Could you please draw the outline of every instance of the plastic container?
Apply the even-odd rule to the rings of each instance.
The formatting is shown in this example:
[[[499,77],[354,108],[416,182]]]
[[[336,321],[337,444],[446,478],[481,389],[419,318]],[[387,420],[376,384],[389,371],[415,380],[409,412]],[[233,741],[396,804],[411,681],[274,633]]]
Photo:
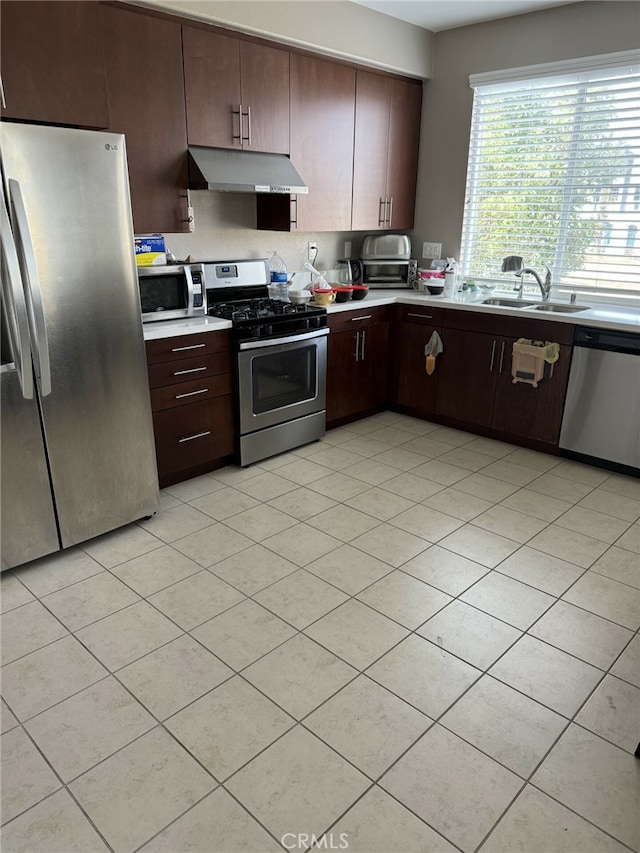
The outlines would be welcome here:
[[[269,259],[270,277],[273,283],[286,283],[288,279],[286,264],[285,263],[276,250],[273,250]]]

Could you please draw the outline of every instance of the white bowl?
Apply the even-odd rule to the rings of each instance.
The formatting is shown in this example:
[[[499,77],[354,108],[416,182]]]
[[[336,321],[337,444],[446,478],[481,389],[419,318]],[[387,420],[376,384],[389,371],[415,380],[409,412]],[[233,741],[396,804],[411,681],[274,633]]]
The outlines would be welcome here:
[[[293,291],[289,290],[289,297],[290,301],[294,304],[307,304],[312,299],[310,291]]]

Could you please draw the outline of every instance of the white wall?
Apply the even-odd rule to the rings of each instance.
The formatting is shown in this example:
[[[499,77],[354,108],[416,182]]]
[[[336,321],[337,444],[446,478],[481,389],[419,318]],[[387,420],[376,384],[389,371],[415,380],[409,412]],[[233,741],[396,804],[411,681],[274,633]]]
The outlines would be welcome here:
[[[212,22],[222,26],[272,39],[285,44],[295,45],[364,64],[386,69],[417,78],[429,78],[432,72],[433,33],[411,24],[390,17],[363,6],[343,0],[150,0],[141,4]]]

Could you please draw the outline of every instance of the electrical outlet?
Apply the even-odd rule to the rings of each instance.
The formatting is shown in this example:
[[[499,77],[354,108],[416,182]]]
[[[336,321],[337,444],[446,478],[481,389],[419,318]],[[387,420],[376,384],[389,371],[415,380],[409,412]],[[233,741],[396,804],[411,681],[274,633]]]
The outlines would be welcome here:
[[[195,227],[194,210],[192,206],[187,206],[187,220],[188,224],[189,232],[195,232]]]
[[[422,258],[441,259],[442,243],[428,242],[423,242],[422,254]]]
[[[344,246],[344,257],[348,259],[351,258],[352,245],[352,241],[345,241]]]
[[[315,242],[308,242],[308,260],[313,264],[317,258],[318,250],[318,244]]]

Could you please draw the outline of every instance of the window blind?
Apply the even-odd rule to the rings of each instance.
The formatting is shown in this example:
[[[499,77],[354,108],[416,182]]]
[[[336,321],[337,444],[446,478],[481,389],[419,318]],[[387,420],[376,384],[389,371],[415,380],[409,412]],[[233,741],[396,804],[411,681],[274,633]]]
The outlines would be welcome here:
[[[462,271],[467,277],[513,282],[513,275],[499,273],[503,256],[522,255],[525,265],[536,268],[551,267],[554,288],[621,296],[640,296],[640,62],[607,66],[600,58],[586,70],[564,69],[545,74],[536,66],[537,77],[523,72],[520,78],[478,83],[478,76],[471,78],[474,94],[461,255]]]

